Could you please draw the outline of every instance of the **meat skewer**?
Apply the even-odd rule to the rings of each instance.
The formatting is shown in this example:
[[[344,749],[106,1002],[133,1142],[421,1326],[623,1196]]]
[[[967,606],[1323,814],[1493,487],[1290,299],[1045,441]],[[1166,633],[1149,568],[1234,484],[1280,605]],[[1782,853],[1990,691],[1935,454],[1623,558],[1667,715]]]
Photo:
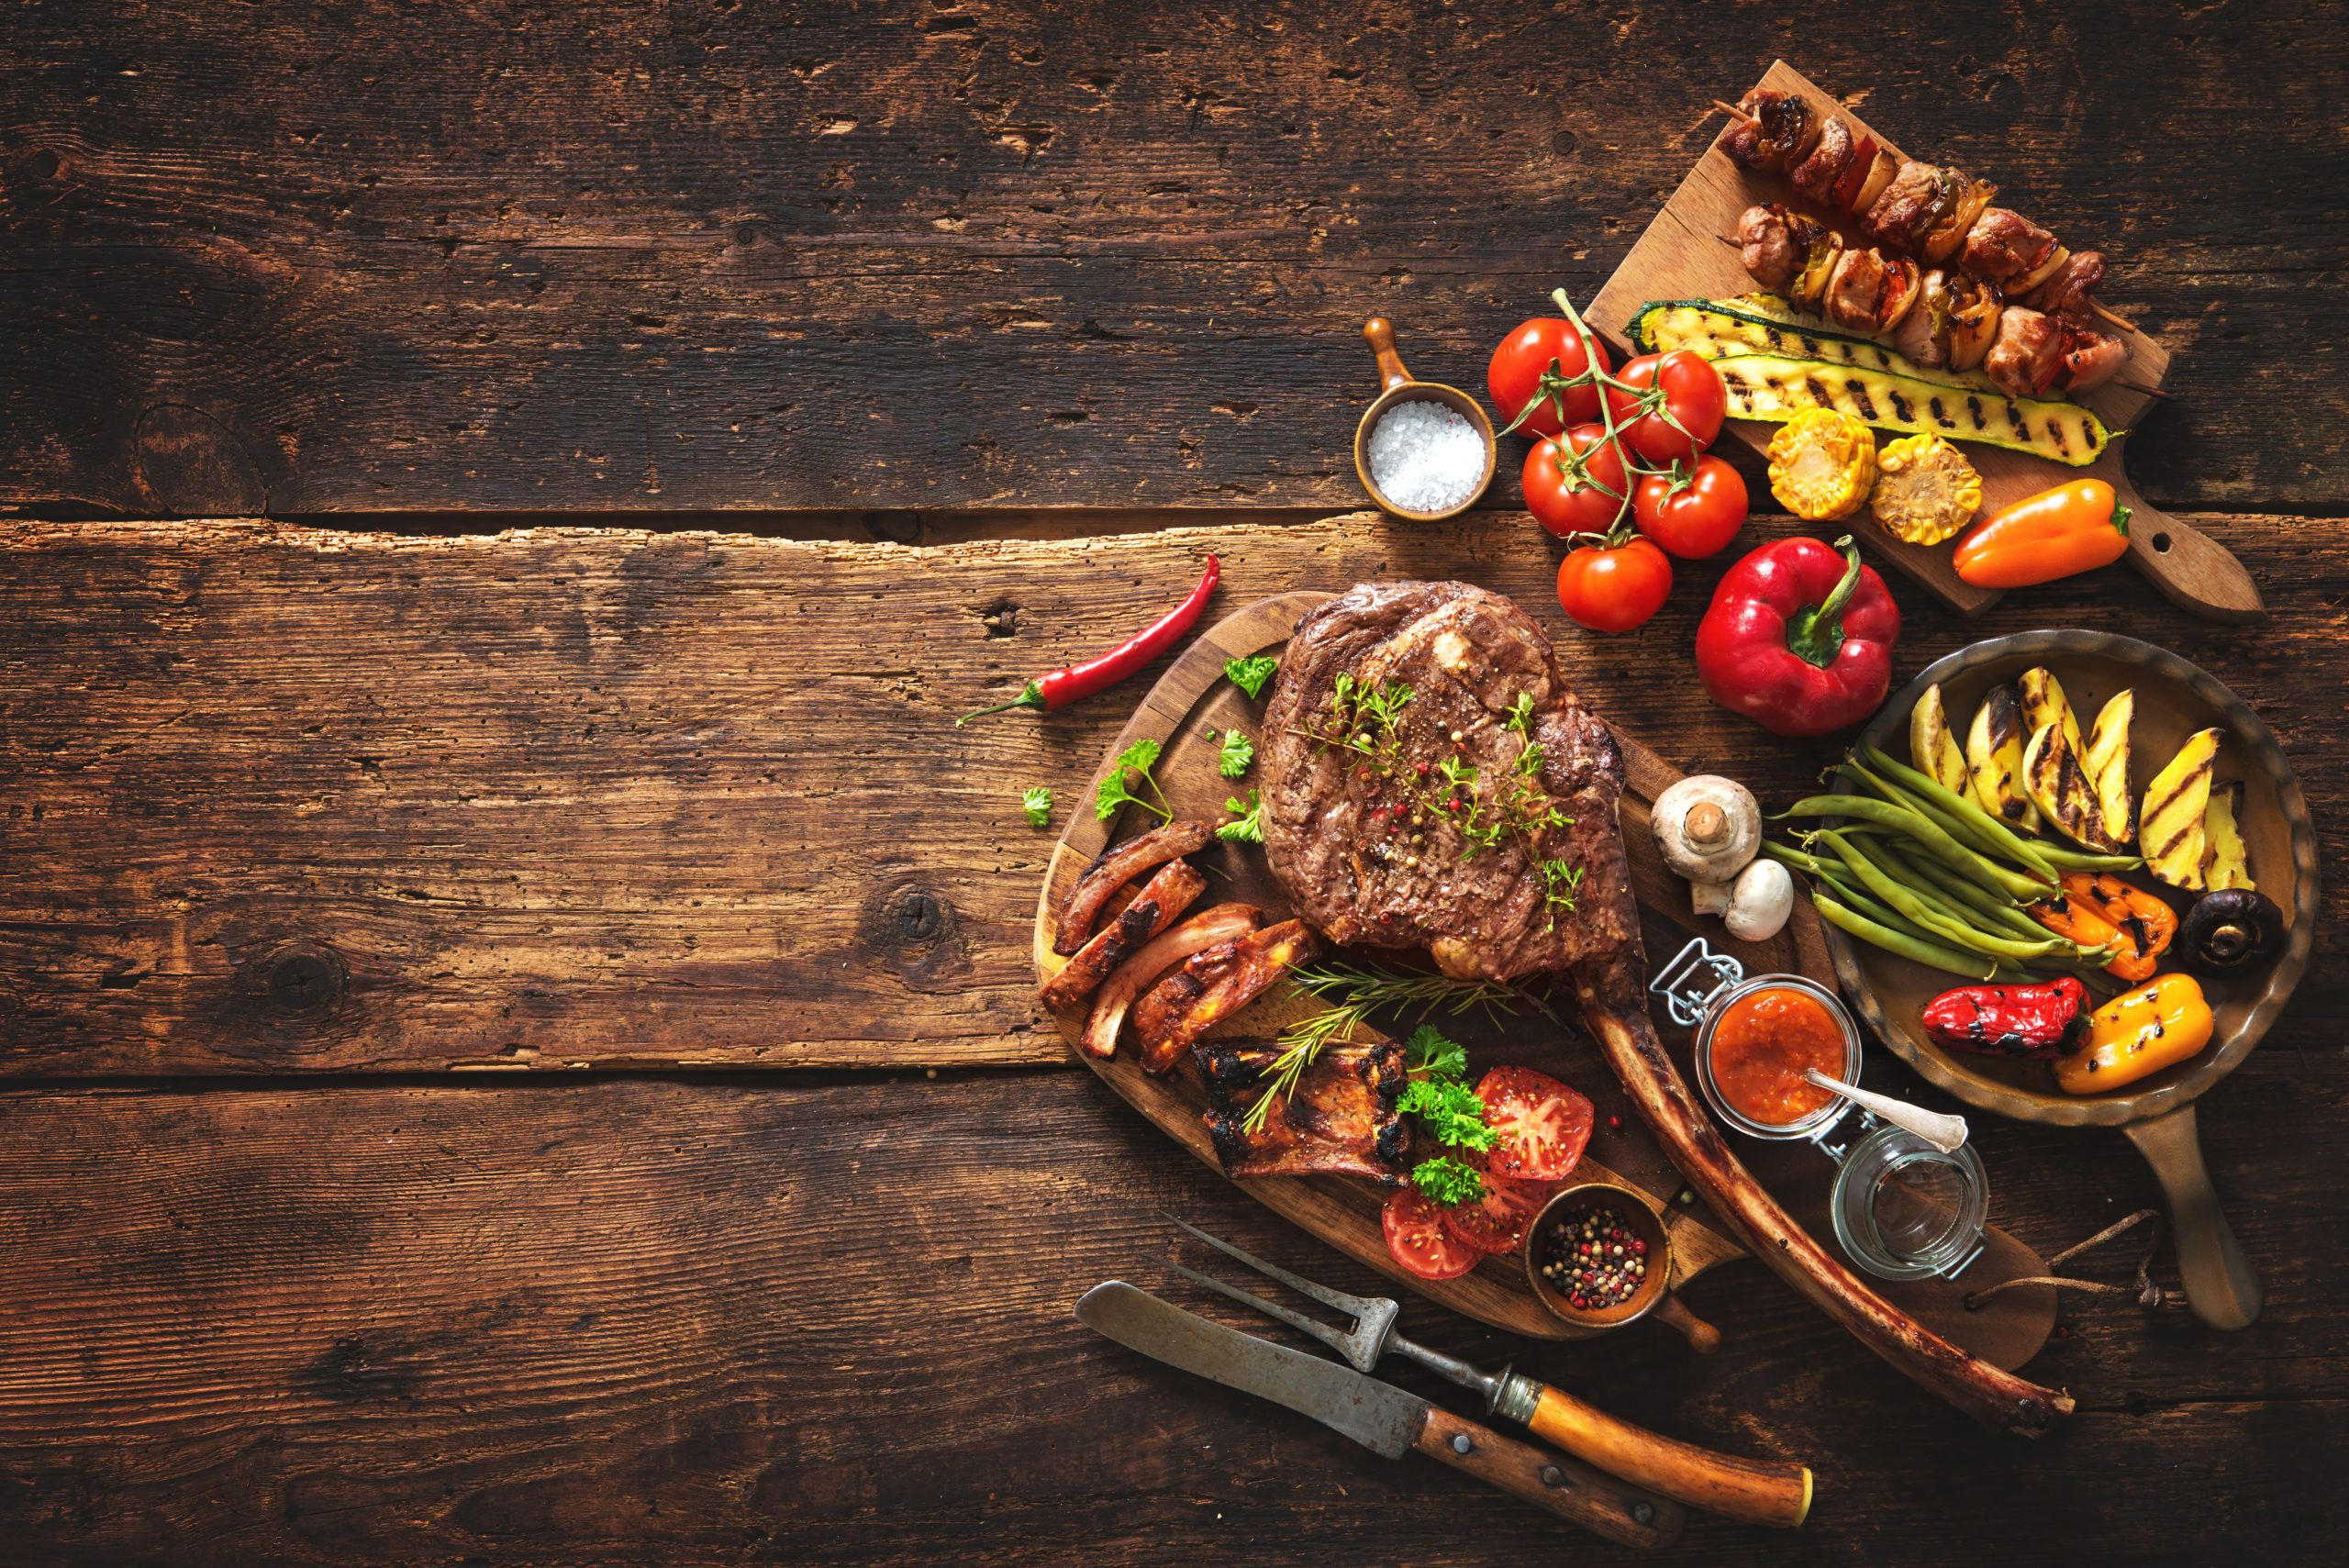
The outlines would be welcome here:
[[[1977,363],[2010,396],[2039,395],[2065,374],[2067,391],[2085,391],[2111,378],[2128,359],[2127,345],[2097,328],[2099,317],[2128,328],[2088,293],[2103,275],[2102,256],[2091,251],[2092,267],[2072,269],[2075,258],[2051,233],[2009,209],[1993,206],[1998,188],[1951,168],[1898,159],[1834,115],[1822,119],[1800,95],[1757,87],[1736,107],[1714,102],[1736,119],[1719,144],[1740,165],[1759,172],[1784,173],[1806,195],[1856,219],[1871,248],[1843,247],[1827,289],[1803,306],[1858,332],[1898,332],[1898,341],[1920,365],[1967,369]],[[1776,204],[1747,210],[1738,238],[1752,273],[1766,287],[1781,287],[1787,243],[1773,240],[1771,225],[1820,227]],[[2039,329],[2028,321],[2015,324],[2007,353],[1998,353],[1998,318],[2007,298],[2021,299],[2055,321],[2055,352],[2044,354]],[[2073,278],[2061,310],[2048,310],[2034,295],[2067,275]],[[1822,243],[1805,232],[1791,237],[1809,256]],[[1916,262],[1897,260],[1903,251],[1939,270],[1920,274]]]

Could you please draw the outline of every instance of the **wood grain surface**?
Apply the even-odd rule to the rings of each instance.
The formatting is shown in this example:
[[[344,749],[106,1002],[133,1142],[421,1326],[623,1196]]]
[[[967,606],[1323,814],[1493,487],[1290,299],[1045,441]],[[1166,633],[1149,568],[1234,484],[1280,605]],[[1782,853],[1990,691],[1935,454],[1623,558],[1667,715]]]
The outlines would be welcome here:
[[[1245,1199],[1081,1072],[1034,1007],[1025,944],[1036,879],[1130,700],[952,728],[952,717],[1130,632],[1224,554],[1223,604],[1380,575],[1468,575],[1532,607],[1599,708],[1680,767],[1733,772],[1782,802],[1824,759],[1713,708],[1689,679],[1688,636],[1724,562],[1696,563],[1642,633],[1584,639],[1549,608],[1557,552],[1507,512],[1414,530],[1364,517],[1345,449],[1371,387],[1357,329],[1384,314],[1416,373],[1476,389],[1492,340],[1563,284],[1587,299],[1710,137],[1708,104],[1790,52],[1820,84],[2114,257],[2111,301],[2177,357],[2171,393],[2130,440],[2137,487],[2239,553],[2276,614],[2266,629],[2193,626],[2125,570],[2011,595],[1971,628],[1908,591],[1898,675],[1979,634],[2089,624],[2169,642],[2254,701],[2307,781],[2331,890],[2311,974],[2275,1033],[2198,1111],[2210,1170],[2272,1295],[2244,1334],[2076,1296],[2032,1373],[2080,1400],[2068,1431],[2025,1452],[1949,1418],[1750,1262],[1714,1268],[1688,1297],[1728,1338],[1710,1359],[1649,1322],[1588,1348],[1531,1344],[1412,1303],[1402,1327],[1443,1351],[1525,1370],[1669,1437],[1818,1466],[1813,1518],[1790,1536],[1694,1517],[1671,1562],[1737,1564],[2331,1562],[2349,1537],[2333,1458],[2349,1394],[2340,1301],[2349,717],[2340,692],[2349,395],[2330,366],[2349,298],[2337,261],[2349,37],[2307,0],[1981,9],[1715,6],[1163,8],[951,0],[775,7],[721,1],[142,7],[46,0],[0,41],[0,1563],[1186,1564],[1631,1561],[1435,1464],[1382,1462],[1331,1432],[1094,1340],[1066,1314],[1103,1277],[1164,1287],[1163,1207],[1346,1289],[1379,1280]],[[2161,1195],[2121,1138],[1976,1118],[1996,1218],[2049,1254]],[[217,519],[331,515],[386,536]],[[2125,1279],[2133,1236],[2066,1269]],[[1459,1392],[1394,1363],[1382,1373],[1467,1415]],[[1060,791],[1050,831],[1020,817],[1027,784]],[[636,512],[667,533],[546,527]],[[1602,1122],[1594,1151],[1629,1171],[1640,1152]],[[1517,498],[1513,437],[1487,505]],[[1932,1096],[1878,1051],[1885,1084]]]
[[[14,1563],[540,1562],[1054,1563],[1544,1562],[1603,1549],[1439,1466],[1383,1462],[1306,1419],[1168,1370],[1091,1336],[1068,1317],[1083,1289],[1121,1276],[1243,1328],[1254,1323],[1163,1271],[1166,1207],[1273,1260],[1353,1291],[1379,1281],[1246,1200],[1084,1073],[955,1072],[654,1081],[616,1078],[0,1094],[0,1560]],[[1848,1564],[2053,1562],[2067,1545],[2113,1562],[2323,1562],[2349,1528],[2349,1505],[2325,1474],[2349,1394],[2332,1282],[2349,1269],[2335,1203],[2349,1086],[2338,1051],[2266,1049],[2204,1105],[2206,1139],[2254,1253],[2295,1259],[2259,1324],[2241,1337],[2203,1331],[2182,1312],[2067,1299],[2068,1331],[2032,1367],[2081,1401],[2065,1433],[2024,1450],[1951,1417],[1752,1264],[1726,1266],[1690,1285],[1692,1306],[1731,1330],[1718,1356],[1697,1358],[1664,1326],[1642,1323],[1592,1348],[1531,1344],[1413,1303],[1401,1327],[1447,1353],[1518,1367],[1668,1437],[1816,1465],[1819,1501],[1792,1535],[1694,1516],[1671,1563]],[[1997,1194],[2049,1251],[2156,1196],[2119,1138],[1987,1121],[1976,1132]],[[1380,1373],[1466,1416],[1475,1401],[1403,1362]],[[2087,1278],[2126,1278],[2128,1241],[2077,1264]]]
[[[1516,597],[1553,633],[1570,677],[1596,708],[1685,770],[1731,772],[1772,802],[1805,789],[1832,748],[1771,738],[1704,698],[1687,653],[1697,615],[1731,555],[1687,565],[1667,610],[1635,635],[1592,638],[1559,617],[1549,589],[1557,547],[1508,513],[1422,528],[1361,514],[1315,524],[912,550],[555,528],[474,539],[373,538],[237,522],[0,527],[0,851],[18,872],[0,891],[0,1072],[59,1075],[652,1063],[801,1065],[1060,1061],[1061,1041],[1034,1006],[1027,939],[1042,865],[1144,682],[1049,716],[1007,713],[956,730],[952,716],[1009,695],[1024,679],[1105,647],[1180,597],[1212,549],[1227,572],[1211,614],[1269,594],[1385,576],[1465,576]],[[2349,725],[2330,684],[2349,550],[2305,521],[2243,517],[2209,523],[2280,587],[2277,628],[2216,630],[2181,621],[2125,568],[2012,596],[1974,629],[2099,624],[2173,640],[2262,712],[2304,779],[2327,862],[2341,855]],[[2321,1021],[2349,1000],[2349,877],[2331,876],[2312,971],[2275,1036],[2285,1045],[2334,1044]],[[1970,639],[1912,591],[1897,678]],[[1059,792],[1050,830],[1027,826],[1019,792],[1039,783]]]
[[[1587,299],[1709,140],[1713,96],[1734,96],[1779,54],[1897,130],[1903,147],[1983,171],[2027,211],[2113,257],[2110,302],[2177,356],[2174,396],[2131,440],[2139,488],[2171,510],[2327,510],[2349,483],[2345,393],[2326,361],[2349,299],[2337,262],[2349,36],[2309,0],[2009,8],[1831,6],[1793,33],[1783,6],[1535,8],[1493,0],[1361,12],[1292,0],[1237,9],[1165,8],[1142,28],[1117,4],[909,0],[790,9],[706,0],[656,7],[609,0],[515,12],[505,5],[124,7],[53,0],[17,14],[0,48],[0,500],[167,514],[551,508],[1356,506],[1347,445],[1369,384],[1357,340],[1365,316],[1388,316],[1417,373],[1476,390],[1493,340],[1563,284]]]

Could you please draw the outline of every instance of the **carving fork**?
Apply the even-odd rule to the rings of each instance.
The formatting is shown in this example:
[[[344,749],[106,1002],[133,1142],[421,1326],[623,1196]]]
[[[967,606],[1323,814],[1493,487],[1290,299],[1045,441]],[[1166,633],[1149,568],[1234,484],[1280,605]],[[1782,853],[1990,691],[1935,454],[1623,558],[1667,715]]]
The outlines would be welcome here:
[[[1183,1230],[1246,1266],[1354,1319],[1353,1328],[1343,1331],[1167,1259],[1163,1260],[1179,1274],[1312,1336],[1365,1374],[1389,1351],[1398,1352],[1448,1380],[1483,1395],[1487,1411],[1524,1425],[1538,1436],[1623,1480],[1701,1509],[1748,1522],[1791,1529],[1804,1521],[1813,1493],[1813,1473],[1804,1465],[1735,1458],[1677,1441],[1613,1418],[1549,1385],[1506,1366],[1495,1374],[1412,1341],[1395,1330],[1401,1306],[1392,1298],[1360,1296],[1315,1284],[1161,1211]]]

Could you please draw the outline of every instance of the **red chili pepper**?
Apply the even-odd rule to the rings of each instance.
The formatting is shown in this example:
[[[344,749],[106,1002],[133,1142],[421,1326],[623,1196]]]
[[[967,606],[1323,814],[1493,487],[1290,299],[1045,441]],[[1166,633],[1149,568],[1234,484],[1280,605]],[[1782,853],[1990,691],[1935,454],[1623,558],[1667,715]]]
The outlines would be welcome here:
[[[1721,581],[1698,630],[1694,651],[1700,680],[1713,699],[1783,736],[1823,736],[1861,722],[1883,702],[1888,690],[1891,652],[1900,631],[1900,614],[1878,573],[1863,565],[1848,535],[1831,548],[1809,537],[1783,539],[1756,549],[1733,566]]]
[[[1153,625],[1093,661],[1058,670],[1029,683],[1019,695],[1008,702],[963,716],[956,720],[958,727],[973,718],[1019,706],[1045,711],[1056,709],[1119,683],[1142,669],[1195,625],[1219,579],[1219,561],[1210,553],[1202,577],[1186,599]]]
[[[1964,987],[1946,992],[1926,1006],[1922,1018],[1930,1039],[1940,1047],[1993,1057],[2051,1059],[2078,1048],[2087,1026],[2086,988],[2079,980],[2066,976],[2043,984]]]

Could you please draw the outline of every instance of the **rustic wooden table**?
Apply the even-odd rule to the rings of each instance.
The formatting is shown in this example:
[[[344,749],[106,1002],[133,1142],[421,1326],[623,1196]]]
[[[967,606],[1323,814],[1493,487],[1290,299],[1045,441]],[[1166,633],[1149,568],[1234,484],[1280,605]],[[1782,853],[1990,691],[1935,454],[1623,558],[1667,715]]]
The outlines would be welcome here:
[[[2110,627],[2176,647],[2246,695],[2294,758],[2325,845],[2328,919],[2300,996],[2262,1050],[2200,1106],[2208,1159],[2268,1299],[2246,1333],[2077,1297],[2031,1373],[2080,1400],[2069,1429],[2032,1446],[1965,1426],[1748,1262],[1716,1269],[1689,1296],[1729,1341],[1709,1361],[1651,1325],[1591,1348],[1528,1346],[1412,1306],[1409,1331],[1490,1363],[1508,1358],[1664,1433],[1818,1466],[1820,1506],[1798,1537],[1697,1520],[1677,1561],[1794,1563],[2329,1561],[2349,1538],[2336,1464],[2343,1410],[2344,829],[2349,796],[2341,234],[2349,35],[2306,3],[1976,8],[1591,6],[1270,5],[1200,15],[957,0],[782,9],[753,4],[132,8],[50,0],[0,35],[0,1561],[27,1562],[1460,1562],[1623,1555],[1429,1463],[1389,1464],[1298,1418],[1141,1361],[1075,1327],[1068,1306],[1105,1275],[1155,1280],[1163,1206],[1346,1286],[1371,1277],[1285,1228],[1069,1065],[1032,1005],[1026,930],[1049,840],[1021,818],[1020,786],[1056,785],[1064,817],[1138,691],[957,731],[951,717],[1130,630],[1220,553],[1224,605],[1381,575],[1469,576],[1542,615],[1586,695],[1666,757],[1787,798],[1826,755],[1731,719],[1694,687],[1687,646],[1722,561],[1691,566],[1659,619],[1620,639],[1580,637],[1549,607],[1555,551],[1508,508],[1424,529],[1362,518],[1346,446],[1369,383],[1358,324],[1387,314],[1419,373],[1477,385],[1487,344],[1561,282],[1586,298],[1703,143],[1708,102],[1779,55],[2116,256],[2112,298],[2176,354],[2170,400],[2130,443],[2140,487],[2242,557],[2275,611],[2264,628],[2197,625],[2118,567],[1959,620],[1904,586],[1899,678],[1976,636],[2050,624]],[[1975,1119],[2000,1223],[2050,1252],[2157,1196],[2122,1139]],[[2125,1278],[2128,1244],[2079,1266]]]

